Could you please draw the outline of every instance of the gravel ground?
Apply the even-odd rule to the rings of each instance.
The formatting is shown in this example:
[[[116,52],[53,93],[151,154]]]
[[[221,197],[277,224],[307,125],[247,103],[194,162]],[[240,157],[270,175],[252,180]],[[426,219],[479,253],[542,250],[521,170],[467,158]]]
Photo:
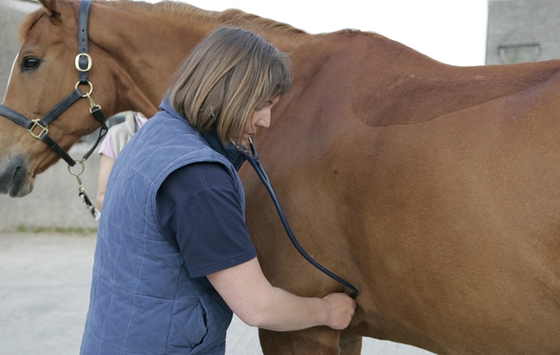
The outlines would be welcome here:
[[[78,354],[87,309],[95,240],[95,234],[82,235],[66,233],[0,233],[0,355],[74,355]],[[226,355],[262,355],[258,342],[257,329],[249,327],[235,317],[228,333],[227,349]],[[419,355],[429,355],[429,352],[405,345],[365,338],[362,354]]]

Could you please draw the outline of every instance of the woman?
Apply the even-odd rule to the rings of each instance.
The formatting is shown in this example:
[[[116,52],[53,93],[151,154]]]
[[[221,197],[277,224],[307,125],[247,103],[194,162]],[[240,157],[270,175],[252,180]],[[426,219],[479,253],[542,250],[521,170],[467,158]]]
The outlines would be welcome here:
[[[226,332],[234,312],[248,325],[278,331],[289,331],[324,325],[336,329],[345,329],[354,313],[355,302],[344,293],[329,294],[322,299],[298,297],[271,285],[263,275],[244,222],[244,191],[236,171],[244,161],[238,149],[260,128],[268,128],[272,107],[291,86],[291,78],[285,55],[253,33],[240,29],[223,27],[214,31],[197,46],[176,74],[159,113],[148,121],[123,149],[111,172],[98,235],[89,311],[81,350],[81,354],[224,354]]]

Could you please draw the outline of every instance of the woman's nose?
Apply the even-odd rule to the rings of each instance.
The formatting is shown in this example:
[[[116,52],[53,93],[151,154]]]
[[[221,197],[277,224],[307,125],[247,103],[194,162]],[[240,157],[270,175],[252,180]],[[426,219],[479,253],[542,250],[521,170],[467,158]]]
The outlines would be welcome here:
[[[267,128],[270,126],[270,122],[271,114],[270,110],[266,110],[266,112],[262,112],[262,115],[260,115],[258,121],[257,119],[256,125],[262,128]]]

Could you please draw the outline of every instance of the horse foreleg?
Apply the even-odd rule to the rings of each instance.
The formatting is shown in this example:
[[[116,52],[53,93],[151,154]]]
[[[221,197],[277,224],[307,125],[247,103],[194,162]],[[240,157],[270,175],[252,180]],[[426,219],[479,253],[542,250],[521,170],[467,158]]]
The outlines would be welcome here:
[[[361,354],[362,344],[362,337],[353,335],[346,335],[342,334],[339,341],[340,349],[340,355],[357,355]]]
[[[259,334],[260,342],[264,355],[306,355],[310,354],[319,355],[341,355],[339,344],[340,332],[322,327],[317,327],[301,331],[293,332],[274,332],[260,329]],[[358,354],[360,353],[348,353],[344,352],[343,354]]]

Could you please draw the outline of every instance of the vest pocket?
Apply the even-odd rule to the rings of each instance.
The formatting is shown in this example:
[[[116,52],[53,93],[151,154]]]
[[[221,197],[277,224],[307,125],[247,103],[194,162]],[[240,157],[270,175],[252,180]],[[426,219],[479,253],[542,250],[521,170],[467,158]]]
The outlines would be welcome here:
[[[168,342],[167,341],[169,353],[173,353],[175,350],[186,349],[192,349],[201,344],[208,331],[206,323],[206,312],[198,298],[194,298],[186,300],[175,300],[174,307],[169,331]]]

